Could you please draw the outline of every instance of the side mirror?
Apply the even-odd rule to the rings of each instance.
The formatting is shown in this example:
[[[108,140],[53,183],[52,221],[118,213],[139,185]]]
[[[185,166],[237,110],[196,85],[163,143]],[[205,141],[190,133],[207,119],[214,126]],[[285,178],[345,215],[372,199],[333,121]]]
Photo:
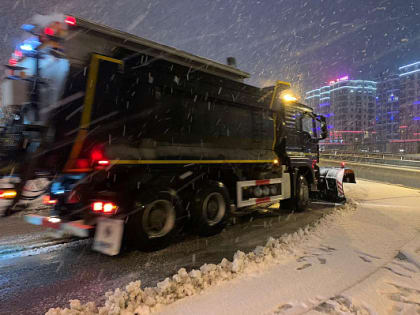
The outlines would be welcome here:
[[[324,116],[320,115],[318,117],[321,124],[321,135],[320,140],[323,140],[327,138],[328,136],[328,131],[326,119]]]

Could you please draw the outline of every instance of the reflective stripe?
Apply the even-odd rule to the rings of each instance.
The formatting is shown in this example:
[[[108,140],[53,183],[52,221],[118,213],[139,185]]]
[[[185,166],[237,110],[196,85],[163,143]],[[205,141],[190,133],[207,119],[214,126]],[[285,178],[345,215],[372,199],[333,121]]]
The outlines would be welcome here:
[[[263,203],[271,201],[271,197],[266,197],[262,198],[257,198],[255,201],[256,205],[257,204]]]
[[[255,185],[266,185],[270,183],[270,179],[265,179],[263,180],[257,180],[255,181]]]

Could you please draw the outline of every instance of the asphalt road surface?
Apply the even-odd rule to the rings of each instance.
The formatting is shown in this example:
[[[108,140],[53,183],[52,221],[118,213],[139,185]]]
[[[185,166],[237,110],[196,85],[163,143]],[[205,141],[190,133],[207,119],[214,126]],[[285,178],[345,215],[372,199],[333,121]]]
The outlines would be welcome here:
[[[277,210],[271,213],[249,215],[236,219],[235,223],[218,235],[206,238],[197,237],[186,233],[166,249],[150,253],[135,251],[126,251],[116,257],[109,257],[91,250],[92,239],[81,240],[67,239],[59,241],[52,240],[45,232],[37,227],[24,226],[21,218],[11,218],[0,220],[0,314],[44,314],[50,307],[67,306],[70,299],[79,299],[83,302],[94,300],[101,302],[106,291],[124,286],[131,281],[140,279],[143,286],[151,286],[171,275],[183,266],[188,269],[197,268],[205,263],[218,263],[225,257],[231,260],[236,250],[249,251],[260,245],[264,244],[269,236],[278,237],[285,233],[291,233],[308,224],[316,222],[319,218],[333,210],[333,206],[313,204],[310,210],[304,213],[291,213],[286,210]],[[15,225],[18,236],[12,235]]]

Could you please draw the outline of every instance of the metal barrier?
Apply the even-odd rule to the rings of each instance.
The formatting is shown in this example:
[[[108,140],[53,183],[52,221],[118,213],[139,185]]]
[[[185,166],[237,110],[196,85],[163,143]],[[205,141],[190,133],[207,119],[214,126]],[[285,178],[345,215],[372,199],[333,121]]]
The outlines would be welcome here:
[[[320,155],[321,159],[335,160],[342,161],[349,161],[361,163],[366,164],[376,164],[383,165],[396,166],[416,168],[420,168],[420,160],[408,159],[402,157],[404,156],[399,156],[398,155],[399,159],[391,158],[390,155],[366,154],[368,155],[353,154],[337,152],[335,153],[323,153]],[[395,158],[395,155],[391,156]]]
[[[357,179],[363,179],[394,184],[406,186],[420,189],[420,168],[408,167],[404,167],[371,163],[367,163],[348,161],[346,165],[354,171]],[[320,162],[320,166],[329,166],[340,167],[341,162],[337,160],[327,159],[323,158]]]
[[[380,153],[367,153],[359,152],[357,153],[345,151],[329,151],[321,153],[324,155],[332,156],[330,155],[345,157],[349,156],[365,158],[371,158],[387,160],[401,160],[420,161],[420,154],[406,154]]]

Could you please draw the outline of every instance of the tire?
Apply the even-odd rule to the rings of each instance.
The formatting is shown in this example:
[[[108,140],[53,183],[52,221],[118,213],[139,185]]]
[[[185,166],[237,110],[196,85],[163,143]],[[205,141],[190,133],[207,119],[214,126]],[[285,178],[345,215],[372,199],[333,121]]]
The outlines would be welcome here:
[[[229,214],[229,195],[225,187],[221,187],[210,183],[210,186],[204,186],[199,189],[193,198],[191,214],[193,230],[201,236],[211,236],[220,233],[225,228]]]
[[[287,200],[281,201],[281,205],[293,211],[298,212],[304,212],[307,208],[309,204],[309,187],[308,183],[306,179],[303,175],[299,175],[296,182],[296,194],[294,197]]]
[[[174,237],[177,230],[176,225],[177,216],[176,201],[172,196],[167,193],[159,193],[154,200],[142,206],[141,210],[130,216],[127,223],[127,235],[130,245],[138,249],[145,251],[155,251],[167,247]]]

